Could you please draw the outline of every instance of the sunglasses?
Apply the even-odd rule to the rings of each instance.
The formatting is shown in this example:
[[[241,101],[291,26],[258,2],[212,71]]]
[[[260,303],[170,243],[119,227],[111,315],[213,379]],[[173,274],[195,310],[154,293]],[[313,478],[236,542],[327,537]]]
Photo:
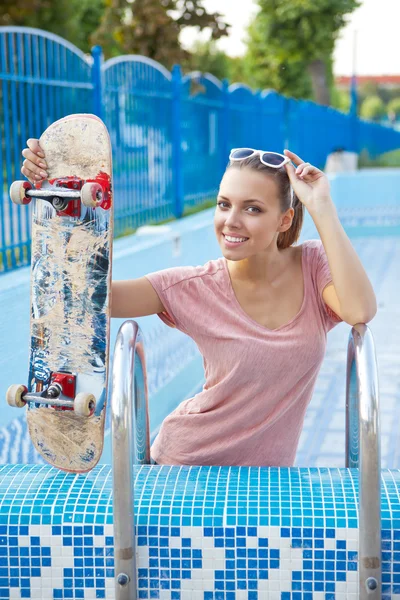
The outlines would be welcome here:
[[[290,162],[290,159],[282,154],[275,152],[265,151],[248,148],[239,148],[231,150],[229,158],[230,161],[240,161],[251,157],[258,154],[261,162],[265,165],[274,168],[279,168]]]

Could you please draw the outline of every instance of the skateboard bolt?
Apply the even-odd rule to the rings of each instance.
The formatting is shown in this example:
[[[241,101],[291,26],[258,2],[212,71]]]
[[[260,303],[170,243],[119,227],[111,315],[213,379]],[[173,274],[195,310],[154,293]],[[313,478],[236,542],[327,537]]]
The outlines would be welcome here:
[[[49,387],[47,391],[47,397],[54,398],[58,397],[60,394],[62,390],[61,386],[57,383],[50,386]]]
[[[377,588],[377,580],[373,577],[369,577],[366,582],[367,588],[370,590],[376,590]]]
[[[129,576],[124,573],[120,573],[118,576],[117,580],[119,585],[123,586],[127,585],[129,581],[130,581]]]

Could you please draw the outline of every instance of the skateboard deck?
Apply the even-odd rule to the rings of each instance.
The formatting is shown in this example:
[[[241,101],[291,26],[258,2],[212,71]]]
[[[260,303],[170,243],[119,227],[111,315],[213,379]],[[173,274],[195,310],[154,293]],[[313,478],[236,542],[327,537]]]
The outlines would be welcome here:
[[[87,472],[99,462],[103,447],[108,377],[112,238],[113,228],[112,168],[110,139],[104,123],[94,115],[79,114],[67,116],[50,125],[39,139],[48,167],[48,179],[33,187],[27,182],[15,182],[10,191],[12,200],[20,204],[32,203],[32,233],[30,350],[28,386],[11,386],[6,399],[15,406],[27,405],[27,419],[30,436],[36,449],[47,462],[60,469],[72,472]]]

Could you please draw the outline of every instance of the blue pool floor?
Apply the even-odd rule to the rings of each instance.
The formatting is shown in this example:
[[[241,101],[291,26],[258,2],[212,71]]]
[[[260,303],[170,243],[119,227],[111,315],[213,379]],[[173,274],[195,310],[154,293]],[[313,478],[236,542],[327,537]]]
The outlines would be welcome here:
[[[349,236],[366,270],[373,285],[377,299],[378,311],[374,319],[368,324],[374,339],[378,368],[381,432],[381,446],[382,468],[400,468],[400,462],[400,294],[400,236],[353,237]],[[318,379],[312,400],[308,408],[296,458],[296,466],[320,466],[345,467],[345,389],[347,344],[350,328],[347,324],[340,324],[329,333],[326,355]]]
[[[400,292],[400,232],[394,227],[375,235],[361,236],[362,231],[348,232],[350,239],[372,282],[378,300],[378,313],[368,325],[374,338],[378,367],[382,442],[381,446],[382,468],[400,468]],[[351,326],[341,323],[329,332],[326,354],[306,416],[296,458],[295,467],[345,467],[345,390],[347,345]],[[5,404],[5,391],[10,384],[20,380],[26,374],[27,344],[29,329],[29,268],[1,276],[0,287],[0,367],[2,399],[0,411],[0,464],[9,463],[32,462],[30,446],[20,414]],[[132,243],[132,238],[123,238],[115,241],[115,258],[113,267],[116,278],[127,278],[136,276],[132,272],[133,254],[125,261],[121,258]],[[319,236],[309,218],[303,228],[300,243]],[[144,319],[154,319],[169,337],[177,332],[165,327],[156,316]],[[177,230],[185,228],[185,219],[172,225]],[[204,218],[200,214],[187,218],[196,222]],[[214,258],[219,255],[217,250],[211,254]],[[147,346],[147,358],[152,353]],[[162,355],[161,362],[166,360]]]

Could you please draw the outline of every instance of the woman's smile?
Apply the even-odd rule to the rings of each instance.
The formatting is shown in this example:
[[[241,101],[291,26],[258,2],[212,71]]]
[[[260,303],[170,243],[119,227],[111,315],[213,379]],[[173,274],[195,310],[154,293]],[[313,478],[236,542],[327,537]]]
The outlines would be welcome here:
[[[231,248],[235,248],[240,246],[244,244],[249,238],[236,236],[225,234],[223,233],[224,240],[226,247]]]

